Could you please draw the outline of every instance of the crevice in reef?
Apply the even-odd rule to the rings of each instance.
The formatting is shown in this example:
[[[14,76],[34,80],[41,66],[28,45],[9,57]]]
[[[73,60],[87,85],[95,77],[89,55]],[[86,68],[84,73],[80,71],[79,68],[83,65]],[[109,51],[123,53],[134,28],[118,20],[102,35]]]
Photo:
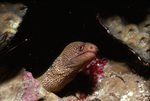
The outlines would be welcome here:
[[[92,87],[93,89],[93,84],[91,79],[86,75],[81,72],[80,74],[79,72],[75,79],[71,82],[59,92],[55,94],[58,95],[60,97],[68,96],[71,95],[75,95],[76,92],[78,92],[82,93],[87,94],[87,95],[92,93],[93,91]]]

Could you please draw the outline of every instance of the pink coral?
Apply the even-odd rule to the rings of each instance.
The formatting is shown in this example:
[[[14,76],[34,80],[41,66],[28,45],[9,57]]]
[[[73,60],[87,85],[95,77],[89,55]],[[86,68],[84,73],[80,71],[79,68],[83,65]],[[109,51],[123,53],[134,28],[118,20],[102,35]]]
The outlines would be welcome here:
[[[24,76],[23,76],[25,87],[25,91],[22,97],[22,100],[25,101],[37,101],[38,97],[38,89],[40,85],[38,81],[33,78],[32,73],[29,72],[24,69]]]
[[[97,80],[102,78],[103,76],[104,78],[104,74],[103,69],[106,64],[108,61],[106,58],[104,58],[96,56],[94,60],[84,68],[86,71],[86,72],[90,77],[91,78],[93,79],[93,83],[96,87],[97,81]]]
[[[96,56],[94,60],[89,64],[85,67],[84,68],[83,73],[84,73],[90,77],[93,81],[94,86],[96,87],[97,83],[98,80],[104,77],[104,73],[103,70],[108,61],[108,59],[97,56]],[[84,93],[79,92],[79,93],[76,94],[76,96],[80,99],[85,100],[86,99],[88,95]]]

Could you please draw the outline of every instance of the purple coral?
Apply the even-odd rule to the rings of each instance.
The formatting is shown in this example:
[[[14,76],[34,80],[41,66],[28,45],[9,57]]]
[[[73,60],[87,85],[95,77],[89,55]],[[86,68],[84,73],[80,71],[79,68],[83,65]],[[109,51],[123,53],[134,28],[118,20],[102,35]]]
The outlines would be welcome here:
[[[108,59],[97,56],[96,56],[94,60],[92,60],[92,62],[87,65],[88,66],[84,67],[84,71],[83,72],[89,76],[93,81],[93,84],[96,88],[97,82],[98,80],[104,77],[104,73],[103,70],[108,61]],[[81,93],[81,92],[77,94],[78,98],[79,98],[83,100],[85,100],[86,99],[88,95],[84,93]]]
[[[22,97],[22,100],[25,101],[37,101],[39,93],[38,94],[38,89],[40,85],[38,81],[37,80],[33,78],[32,73],[29,72],[24,69],[24,74],[23,78],[25,87],[25,91]]]
[[[93,84],[96,86],[98,79],[100,79],[105,76],[104,75],[103,69],[106,64],[108,61],[106,58],[104,58],[96,56],[94,60],[84,68],[86,71],[86,72],[90,77],[91,78],[93,79]]]

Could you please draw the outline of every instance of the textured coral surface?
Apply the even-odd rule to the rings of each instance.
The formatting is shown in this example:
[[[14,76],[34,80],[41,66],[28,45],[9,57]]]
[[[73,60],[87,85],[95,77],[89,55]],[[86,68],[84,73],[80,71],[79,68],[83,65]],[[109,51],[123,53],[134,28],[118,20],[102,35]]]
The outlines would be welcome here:
[[[35,79],[33,77],[31,73],[26,71],[25,69],[24,71],[24,76],[23,77],[24,81],[25,91],[22,97],[22,100],[27,101],[36,101],[37,100],[39,95],[39,91],[38,90],[40,85],[38,81]]]
[[[127,66],[127,64],[119,62],[109,60],[103,69],[104,74],[105,74],[103,78],[98,79],[97,84],[97,88],[98,89],[94,90],[93,94],[88,96],[86,100],[89,101],[97,100],[99,99],[101,101],[144,101],[149,101],[150,97],[149,88],[146,83],[148,82],[147,80],[137,75],[132,73],[129,66]]]
[[[0,3],[0,50],[1,50],[8,45],[15,35],[17,31],[17,29],[22,21],[23,16],[26,14],[27,7],[24,5],[20,3],[21,4],[17,3],[19,4],[4,3]]]
[[[42,87],[34,78],[31,73],[24,70],[22,70],[9,78],[5,79],[5,75],[12,74],[9,70],[5,72],[5,69],[0,68],[0,101],[22,101],[20,100],[29,101],[83,101],[144,101],[149,101],[150,97],[150,80],[142,75],[135,73],[129,65],[125,62],[120,62],[100,57],[97,56],[83,71],[83,75],[88,75],[89,79],[92,79],[94,87],[93,86],[89,87],[85,86],[82,87],[86,89],[90,89],[93,87],[92,92],[89,93],[85,92],[77,92],[73,95],[68,95],[63,92],[64,94],[63,98],[58,97],[55,93],[49,92]],[[87,24],[80,23],[76,25],[80,20],[82,21],[81,17],[83,12],[86,13],[80,8],[84,8],[82,5],[77,12],[81,12],[82,13],[77,13],[69,7],[68,13],[69,17],[62,13],[60,8],[54,8],[59,10],[55,14],[51,12],[54,16],[54,18],[50,16],[42,16],[51,10],[47,8],[49,5],[49,3],[42,4],[46,7],[44,7],[40,4],[36,9],[36,1],[34,1],[34,5],[30,6],[30,9],[34,8],[37,12],[37,16],[35,12],[29,17],[30,20],[26,27],[30,24],[29,36],[33,35],[31,40],[35,41],[34,39],[36,35],[32,32],[34,27],[34,32],[39,33],[43,37],[42,32],[50,28],[49,26],[51,26],[51,30],[56,32],[54,33],[66,33],[68,39],[72,41],[72,36],[74,36],[74,40],[78,39],[80,35],[80,39],[88,38],[96,43],[101,44],[100,38],[104,31],[100,30],[99,37],[95,32],[87,30],[85,33],[88,33],[85,38],[85,34],[83,34],[84,37],[81,37],[83,32],[79,33],[79,28],[83,24],[83,29],[84,28],[91,29],[93,23]],[[148,15],[145,20],[138,24],[130,23],[124,23],[123,19],[119,16],[111,16],[104,21],[105,26],[109,29],[109,33],[113,35],[116,38],[120,40],[124,43],[140,56],[140,58],[147,62],[150,62],[150,52],[149,54],[150,46],[149,40],[150,28],[150,16]],[[26,13],[26,7],[20,4],[13,5],[9,4],[0,4],[0,24],[0,50],[4,48],[7,44],[7,42],[11,40],[17,32],[17,28],[22,20],[22,16]],[[49,48],[53,47],[54,41],[55,44],[63,42],[59,46],[61,46],[66,39],[58,36],[47,33],[51,36],[47,37],[44,33],[44,40],[51,38]],[[36,46],[38,41],[39,46],[32,53],[39,51],[40,54],[43,49],[44,44],[45,44],[47,48],[47,41],[43,44],[38,35],[38,40],[35,44],[29,44],[30,48]],[[38,62],[42,62],[38,60],[38,56],[32,60],[30,65],[33,64],[37,64],[32,66],[36,68],[39,66]],[[115,3],[117,4],[104,4],[104,7],[108,9],[108,7],[112,9],[122,4]],[[45,25],[43,20],[45,19],[47,23],[51,23],[52,25],[46,26],[42,29],[43,25]],[[136,7],[130,2],[126,9],[131,10],[128,8]],[[146,73],[142,65],[139,70],[142,74]],[[138,66],[133,63],[136,61],[130,61],[134,68],[138,69]],[[75,15],[79,15],[73,19],[73,26],[70,19]],[[28,51],[30,58],[36,54],[30,54],[30,52],[33,48]],[[143,8],[141,3],[139,7],[135,2],[132,2],[139,8]],[[84,23],[87,23],[90,19],[89,20],[87,16]],[[88,13],[88,17],[91,13],[89,6]],[[106,14],[110,13],[111,9],[107,12],[102,9]],[[98,7],[103,6],[103,4],[99,2]],[[41,26],[37,26],[40,22],[39,17],[42,23]],[[63,18],[69,19],[70,24]],[[127,14],[132,17],[135,11],[131,14]],[[32,70],[39,73],[40,72],[35,69]],[[71,91],[78,88],[74,88],[68,90]],[[61,7],[62,4],[55,3]],[[51,55],[56,52],[52,50]],[[20,59],[24,62],[22,55]],[[6,63],[9,64],[8,59],[6,59]],[[104,46],[108,45],[104,41]],[[57,50],[59,45],[55,45]],[[117,10],[123,12],[121,10],[117,8]],[[9,61],[13,61],[12,57]],[[44,14],[39,14],[40,11]],[[57,26],[56,29],[52,26]],[[60,14],[62,19],[60,21]],[[95,38],[97,35],[99,38]],[[59,40],[63,38],[63,41]],[[129,58],[131,57],[127,56],[128,60]],[[16,64],[19,64],[18,60]],[[85,82],[84,78],[82,82]],[[47,21],[51,19],[50,22]],[[90,22],[95,22],[95,20]],[[31,25],[31,20],[33,22]],[[111,49],[107,51],[112,51]],[[60,32],[58,29],[61,29]],[[65,8],[67,7],[63,5]],[[53,19],[54,23],[52,23]],[[145,75],[149,75],[149,73]],[[126,12],[129,13],[129,11]],[[68,24],[68,26],[65,25]],[[95,25],[94,28],[95,31]]]
[[[150,52],[149,54],[150,46],[150,42],[149,44],[150,38],[150,20],[149,15],[148,15],[143,22],[142,22],[137,25],[132,23],[130,24],[125,24],[121,17],[119,16],[113,16],[109,17],[104,21],[102,23],[100,18],[98,18],[98,19],[100,23],[101,24],[102,24],[109,34],[113,35],[116,39],[120,40],[129,47],[131,48],[132,52],[137,54],[139,55],[139,59],[143,61],[144,64],[149,65],[146,63],[150,63]],[[104,22],[104,26],[103,24]]]
[[[95,57],[95,59],[83,69],[87,70],[86,71],[86,72],[89,76],[89,77],[93,79],[93,82],[95,86],[96,86],[98,79],[102,79],[100,78],[104,77],[103,69],[106,64],[108,61],[106,58],[98,57],[99,56]]]

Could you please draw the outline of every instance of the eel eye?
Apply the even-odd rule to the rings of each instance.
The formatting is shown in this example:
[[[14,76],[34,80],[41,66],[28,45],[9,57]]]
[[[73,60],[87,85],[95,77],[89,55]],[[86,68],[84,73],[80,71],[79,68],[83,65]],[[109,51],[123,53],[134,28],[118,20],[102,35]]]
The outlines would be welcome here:
[[[82,51],[84,48],[85,44],[81,44],[83,45],[79,46],[79,51]]]

